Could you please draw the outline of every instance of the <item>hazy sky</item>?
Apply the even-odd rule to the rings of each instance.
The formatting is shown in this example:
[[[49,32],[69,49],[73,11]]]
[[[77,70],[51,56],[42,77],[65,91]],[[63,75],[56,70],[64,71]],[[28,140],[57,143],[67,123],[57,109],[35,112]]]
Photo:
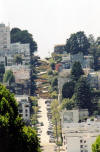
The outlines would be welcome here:
[[[6,24],[10,23],[10,27],[17,27],[23,29],[27,29],[31,34],[32,32],[35,41],[37,42],[38,46],[38,54],[44,57],[48,56],[48,51],[52,52],[55,44],[63,44],[65,43],[67,38],[69,38],[70,34],[81,30],[85,32],[87,36],[92,33],[95,37],[100,36],[100,0],[0,0],[0,22],[2,22]]]

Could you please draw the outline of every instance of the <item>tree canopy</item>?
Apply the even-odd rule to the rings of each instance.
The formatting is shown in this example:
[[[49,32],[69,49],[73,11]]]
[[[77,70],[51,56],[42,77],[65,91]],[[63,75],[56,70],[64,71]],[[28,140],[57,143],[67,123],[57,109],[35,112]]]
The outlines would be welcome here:
[[[100,136],[98,136],[96,140],[92,145],[92,152],[100,152]]]
[[[9,152],[7,151],[14,152],[40,152],[40,148],[39,141],[37,137],[37,135],[35,131],[29,127],[25,127],[25,126],[21,118],[18,114],[18,107],[15,99],[13,94],[10,93],[4,86],[0,84],[0,151],[5,152]]]
[[[57,76],[54,76],[50,81],[51,86],[53,91],[57,91],[58,87],[58,80]]]
[[[3,81],[6,82],[8,82],[10,84],[14,82],[15,82],[15,78],[12,71],[11,70],[7,70],[4,75]]]
[[[70,81],[71,82],[66,82],[63,86],[62,90],[62,94],[63,98],[71,98],[73,96],[74,92],[74,84],[75,86],[74,82]]]
[[[4,64],[0,64],[0,81],[3,81],[3,76],[5,72],[5,68]]]
[[[98,37],[96,41],[93,36],[94,35],[90,35],[88,39],[90,44],[89,52],[91,56],[92,54],[94,61],[93,68],[96,70],[100,70],[100,65],[99,61],[100,55],[100,37]]]
[[[80,76],[84,74],[83,70],[81,66],[80,62],[76,61],[73,65],[71,71],[71,77],[73,81],[77,81],[80,77]]]
[[[66,100],[66,98],[64,99],[63,100],[61,104],[61,109],[65,109],[66,108],[68,110],[73,110],[71,109],[75,108],[76,104],[75,103],[75,99],[74,101],[75,96],[74,95],[71,99],[67,98]]]
[[[22,30],[18,28],[12,28],[10,35],[11,33],[11,43],[19,42],[22,43],[29,43],[30,45],[30,49],[31,53],[35,53],[33,52],[37,51],[37,45],[32,36],[32,34],[31,34],[26,30]]]
[[[69,39],[67,39],[66,46],[66,51],[69,53],[73,54],[77,54],[79,52],[83,52],[83,54],[88,54],[88,50],[90,46],[88,39],[84,33],[83,31],[79,31],[79,32],[72,34],[71,35]]]

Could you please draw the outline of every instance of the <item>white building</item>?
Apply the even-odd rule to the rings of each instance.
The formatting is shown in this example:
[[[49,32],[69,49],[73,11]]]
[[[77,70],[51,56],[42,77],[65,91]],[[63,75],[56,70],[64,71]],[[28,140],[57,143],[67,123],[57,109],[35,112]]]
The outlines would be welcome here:
[[[89,114],[88,111],[88,109],[78,109],[68,110],[64,109],[61,113],[61,123],[62,127],[66,127],[66,124],[69,123],[77,123],[81,121],[83,121],[87,119]]]
[[[91,87],[94,88],[98,89],[99,80],[98,79],[98,73],[96,72],[92,72],[90,73],[89,73],[87,78],[89,82]]]
[[[10,55],[14,57],[14,56],[18,54],[21,55],[23,64],[25,65],[30,63],[30,44],[28,43],[22,44],[19,42],[17,43],[11,43],[10,51],[11,49],[11,51]]]
[[[59,92],[58,97],[58,102],[61,103],[62,101],[62,90],[63,86],[65,83],[70,81],[70,69],[64,69],[59,73],[58,82],[58,88]]]
[[[22,117],[24,119],[22,120],[29,121],[30,119],[30,109],[29,96],[23,95],[21,96],[17,96],[15,97],[17,101],[19,104],[19,109],[18,107],[19,113]]]
[[[0,24],[0,51],[3,50],[1,51],[6,51],[10,49],[10,27],[9,26],[5,26],[5,24]]]
[[[74,63],[76,62],[80,62],[80,63],[82,67],[82,68],[86,69],[87,68],[91,68],[93,64],[94,60],[93,62],[93,57],[91,56],[84,56],[82,52],[80,52],[76,54],[68,54],[67,56],[63,56],[62,59],[61,64],[62,62],[62,69],[60,70],[65,69],[71,69]]]
[[[100,122],[93,122],[89,123],[84,122],[82,123],[67,123],[65,128],[62,128],[63,145],[63,149],[64,148],[66,152],[92,152],[92,145],[95,141],[97,136],[100,135]]]
[[[0,64],[4,65],[5,67],[5,57],[4,56],[0,56]]]
[[[94,119],[94,121],[92,121],[89,119],[85,120],[84,118],[88,118],[88,110],[86,109],[77,109],[75,110],[64,110],[61,114],[61,121],[62,131],[63,145],[63,149],[67,152],[92,152],[92,148],[91,150],[92,145],[96,139],[97,136],[100,135],[100,119],[98,122],[98,119]],[[79,123],[79,120],[84,121],[84,122]]]

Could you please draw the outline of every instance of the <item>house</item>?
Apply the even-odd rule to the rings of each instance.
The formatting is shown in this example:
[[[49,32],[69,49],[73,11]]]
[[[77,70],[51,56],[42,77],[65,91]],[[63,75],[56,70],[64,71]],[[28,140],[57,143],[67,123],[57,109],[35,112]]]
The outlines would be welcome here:
[[[27,94],[25,95],[30,95],[30,83],[31,85],[30,78],[30,67],[28,66],[20,65],[16,66],[18,65],[14,65],[12,66],[7,66],[5,67],[5,71],[10,70],[12,71],[14,76],[15,76],[15,83],[13,87],[14,87],[13,90],[14,92],[12,93],[18,94],[16,95],[20,94],[19,95]],[[12,87],[8,85],[9,86],[7,86],[11,91],[13,89],[10,89]]]
[[[59,72],[60,72],[62,68],[62,64],[60,63],[59,63],[55,65],[55,70]]]
[[[62,54],[66,53],[65,50],[65,45],[61,44],[63,45],[56,45],[54,48],[54,53],[58,54]]]
[[[67,56],[63,56],[62,59],[61,64],[62,62],[62,69],[71,69],[74,63],[76,62],[80,62],[80,63],[82,67],[82,68],[86,69],[87,68],[91,69],[93,64],[93,57],[91,56],[84,56],[82,52],[80,52],[76,54],[68,54]]]

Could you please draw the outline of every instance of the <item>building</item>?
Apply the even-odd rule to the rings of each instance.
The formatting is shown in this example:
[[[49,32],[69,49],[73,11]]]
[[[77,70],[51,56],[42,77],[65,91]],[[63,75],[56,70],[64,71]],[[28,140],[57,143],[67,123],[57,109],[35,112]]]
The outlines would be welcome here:
[[[22,94],[30,95],[30,83],[31,85],[30,80],[30,67],[29,66],[21,65],[16,66],[18,65],[15,65],[11,66],[5,66],[5,71],[10,70],[12,71],[14,76],[15,76],[15,82],[13,86],[12,87],[13,89],[10,89],[11,87],[12,86],[7,85],[9,86],[7,86],[10,90],[10,92],[12,90],[12,92],[18,95],[24,95]]]
[[[54,53],[59,54],[65,54],[66,53],[65,50],[65,45],[56,45],[54,48]]]
[[[87,69],[85,68],[90,68],[90,70],[93,64],[93,57],[91,56],[84,56],[82,52],[80,52],[76,54],[69,54],[66,56],[62,57],[62,62],[61,60],[62,65],[62,69],[71,69],[74,63],[76,62],[80,62],[80,63],[82,67],[82,68]]]
[[[62,65],[62,69],[70,69],[71,64],[70,55],[69,55],[65,57],[62,57],[62,62],[61,60]]]
[[[88,114],[88,109],[78,109],[68,110],[64,109],[61,113],[61,121],[62,127],[66,127],[66,124],[69,123],[77,123],[81,121],[86,121],[87,117],[88,119],[89,112]]]
[[[4,65],[4,67],[6,63],[5,60],[6,60],[4,56],[0,56],[0,65]]]
[[[67,123],[65,128],[62,128],[62,132],[63,144],[63,148],[65,151],[66,152],[92,152],[92,145],[95,141],[97,136],[99,136],[100,134],[100,122],[84,122],[80,123]]]
[[[92,88],[98,89],[99,85],[98,81],[99,83],[98,77],[98,73],[94,72],[92,72],[88,74],[87,78],[89,83]]]
[[[86,109],[76,109],[72,110],[66,110],[62,111],[61,116],[62,135],[63,141],[63,148],[65,151],[66,152],[92,152],[92,145],[96,139],[96,138],[100,133],[100,119],[98,118],[94,118],[94,120],[90,120],[88,117],[88,110]],[[81,123],[80,121],[81,119]]]
[[[10,56],[14,57],[13,58],[17,55],[19,54],[22,58],[22,64],[25,65],[29,65],[30,63],[30,44],[28,43],[22,44],[19,42],[17,43],[11,43],[10,52],[11,50]]]
[[[58,84],[58,92],[59,90],[58,95],[58,102],[61,103],[62,99],[62,90],[63,86],[65,83],[70,81],[70,69],[65,69],[67,70],[63,69],[60,73],[59,71]]]
[[[10,27],[8,26],[4,26],[6,25],[2,23],[1,25],[0,23],[0,51],[6,51],[10,50]]]
[[[22,96],[15,96],[16,99],[18,103],[18,110],[20,115],[22,116],[23,120],[28,121],[30,121],[30,109],[29,96],[24,95]]]

